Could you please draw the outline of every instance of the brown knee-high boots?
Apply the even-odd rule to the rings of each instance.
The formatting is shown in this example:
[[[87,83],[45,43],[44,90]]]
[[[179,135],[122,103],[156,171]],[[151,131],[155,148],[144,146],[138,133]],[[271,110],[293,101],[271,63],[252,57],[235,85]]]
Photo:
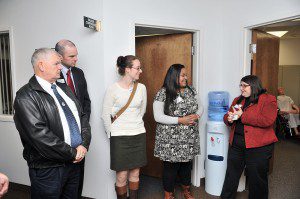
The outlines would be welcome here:
[[[185,199],[195,199],[192,195],[190,191],[190,186],[181,185],[183,191],[182,192]]]
[[[129,181],[129,199],[138,199],[138,193],[139,185],[139,181],[135,182],[133,182]]]
[[[115,188],[117,195],[117,199],[127,199],[127,185],[120,187],[115,186]]]
[[[174,199],[174,195],[173,192],[169,192],[165,191],[165,193],[164,191],[165,195],[164,199]]]

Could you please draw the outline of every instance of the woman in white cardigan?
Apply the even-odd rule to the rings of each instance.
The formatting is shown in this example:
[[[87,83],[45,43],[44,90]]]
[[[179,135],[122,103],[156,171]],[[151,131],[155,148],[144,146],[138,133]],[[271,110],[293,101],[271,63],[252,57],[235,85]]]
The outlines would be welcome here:
[[[118,199],[127,199],[127,178],[129,181],[129,191],[130,199],[138,198],[139,178],[140,167],[147,165],[146,150],[146,132],[142,118],[146,111],[147,97],[146,87],[140,83],[137,84],[137,89],[131,102],[125,111],[112,123],[111,118],[115,116],[119,110],[123,108],[128,101],[134,86],[135,81],[137,81],[142,71],[139,60],[136,56],[130,55],[118,57],[117,62],[118,71],[121,76],[120,80],[116,82],[107,89],[103,104],[103,110],[102,117],[107,135],[110,139],[111,170],[116,171],[116,182],[115,187]]]

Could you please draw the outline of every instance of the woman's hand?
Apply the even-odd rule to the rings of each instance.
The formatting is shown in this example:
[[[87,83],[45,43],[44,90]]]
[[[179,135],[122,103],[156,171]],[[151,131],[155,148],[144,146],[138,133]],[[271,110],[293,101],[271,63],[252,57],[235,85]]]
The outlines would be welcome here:
[[[236,119],[239,119],[243,113],[243,109],[242,111],[241,107],[238,107],[237,111],[234,107],[233,109],[233,113],[235,116],[236,114],[238,118]]]
[[[178,119],[178,123],[180,124],[187,125],[193,125],[195,123],[194,118],[195,120],[195,116],[193,116],[194,114],[190,115],[188,115],[183,117],[179,117]]]
[[[234,108],[232,108],[233,112],[228,111],[227,113],[228,115],[227,120],[229,123],[233,123],[234,121],[239,119],[243,113],[242,109],[240,108],[242,107],[238,107],[236,111],[236,108],[232,107]]]
[[[194,122],[197,122],[200,117],[198,114],[191,114],[190,116],[193,118]]]
[[[234,119],[234,114],[233,113],[228,111],[227,113],[228,113],[227,121],[230,123],[233,123],[234,122],[233,117]]]

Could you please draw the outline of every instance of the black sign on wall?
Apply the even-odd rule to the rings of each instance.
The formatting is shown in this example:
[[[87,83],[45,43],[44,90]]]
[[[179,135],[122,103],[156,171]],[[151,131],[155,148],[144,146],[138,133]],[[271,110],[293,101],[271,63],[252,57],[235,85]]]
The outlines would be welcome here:
[[[100,21],[90,18],[89,18],[85,16],[84,17],[84,27],[86,27],[92,29],[96,31],[100,31]]]

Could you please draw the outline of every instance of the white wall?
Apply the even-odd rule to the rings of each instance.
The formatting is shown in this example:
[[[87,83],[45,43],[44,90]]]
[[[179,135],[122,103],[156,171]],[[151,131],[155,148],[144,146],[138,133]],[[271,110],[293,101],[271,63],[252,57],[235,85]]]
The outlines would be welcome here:
[[[222,73],[218,72],[221,67],[221,50],[222,45],[221,34],[222,28],[220,24],[222,15],[221,4],[217,4],[218,1],[203,1],[195,0],[187,2],[178,0],[152,1],[131,0],[129,4],[128,1],[104,0],[104,20],[103,24],[104,34],[104,59],[105,71],[107,79],[106,83],[110,84],[115,80],[110,77],[115,77],[115,71],[112,67],[116,60],[116,57],[122,54],[135,54],[135,24],[140,24],[178,28],[197,30],[200,31],[199,51],[197,52],[200,58],[200,62],[198,66],[202,72],[200,76],[199,88],[201,100],[206,104],[207,90],[220,89]],[[201,148],[202,154],[198,160],[200,174],[199,178],[204,176],[205,133],[205,123],[203,120],[200,131],[201,141]],[[109,196],[111,197],[115,194],[113,189],[109,189]],[[196,180],[200,182],[201,179]]]
[[[224,69],[223,78],[223,87],[229,90],[233,98],[239,94],[238,84],[242,76],[246,74],[250,74],[250,68],[249,66],[250,62],[248,50],[248,44],[243,43],[249,37],[249,32],[244,31],[248,28],[292,17],[300,14],[300,0],[266,0],[262,1],[258,0],[246,1],[230,0],[228,1],[224,1],[223,8],[224,12],[222,21],[223,31],[222,37],[223,43],[223,53],[222,62],[223,60],[222,68]],[[248,62],[245,63],[245,58],[248,58]],[[248,33],[248,35],[244,34]]]
[[[286,65],[282,66],[279,66],[279,81],[278,85],[284,87],[286,95],[291,97],[296,105],[300,106],[300,65]]]
[[[258,0],[246,1],[231,0],[224,2],[223,7],[224,12],[223,13],[222,24],[223,28],[222,35],[223,45],[222,62],[223,60],[222,69],[222,78],[223,88],[231,93],[231,102],[235,96],[241,95],[238,87],[240,80],[242,77],[251,73],[250,60],[251,62],[251,55],[248,49],[251,42],[251,29],[260,25],[266,24],[300,15],[300,0],[289,0],[285,1],[277,0],[268,0],[262,1]],[[240,183],[245,183],[245,178],[242,177]]]
[[[100,198],[114,198],[114,174],[109,169],[109,144],[104,132],[100,116],[101,106],[104,92],[108,85],[117,79],[115,64],[117,56],[127,54],[134,54],[135,49],[134,38],[134,23],[189,29],[200,31],[200,38],[198,55],[200,59],[198,66],[200,70],[199,88],[201,99],[206,107],[207,103],[207,92],[213,90],[229,90],[232,98],[238,94],[238,84],[240,79],[244,74],[244,27],[300,14],[300,0],[274,0],[262,1],[256,0],[248,1],[230,0],[226,1],[212,0],[195,0],[185,1],[177,0],[153,1],[141,0],[120,1],[114,0],[92,0],[88,1],[70,0],[60,1],[56,0],[50,1],[27,0],[29,1],[11,0],[9,1],[0,1],[0,26],[7,26],[13,28],[15,64],[15,84],[17,89],[27,82],[32,74],[32,70],[29,62],[33,49],[45,46],[54,46],[55,42],[62,38],[68,38],[77,44],[79,51],[79,65],[83,65],[87,79],[92,102],[92,108],[91,123],[93,136],[90,150],[86,163],[86,180],[84,191],[85,196]],[[13,122],[0,122],[1,135],[0,146],[0,170],[8,174],[13,182],[28,184],[27,169],[25,162],[21,157],[22,148]],[[82,19],[84,15],[96,19],[103,20],[103,30],[97,33],[84,28]],[[202,153],[205,149],[205,130],[204,121],[202,121],[201,136]],[[202,178],[204,176],[203,155],[200,164]]]
[[[65,38],[72,40],[77,46],[79,51],[79,61],[78,66],[84,69],[87,79],[88,87],[92,102],[92,112],[91,119],[93,140],[91,144],[90,151],[87,157],[86,172],[86,181],[84,189],[84,195],[95,197],[102,194],[104,198],[107,198],[106,183],[110,176],[108,169],[109,165],[108,150],[108,146],[100,120],[101,103],[105,89],[103,85],[104,81],[103,62],[103,32],[95,32],[83,27],[83,16],[87,16],[96,19],[102,20],[103,14],[102,10],[103,6],[101,0],[92,0],[88,1],[74,0],[67,0],[61,1],[57,0],[49,1],[29,0],[31,1],[13,0],[8,1],[0,1],[0,27],[10,27],[13,31],[12,35],[13,37],[14,68],[15,74],[14,82],[15,88],[14,92],[27,82],[33,74],[32,67],[30,63],[30,59],[34,49],[42,47],[53,47],[58,40]],[[22,148],[18,133],[16,130],[13,122],[0,122],[0,171],[8,174],[12,182],[29,185],[28,170],[25,160],[22,157]]]
[[[298,105],[300,104],[300,58],[299,54],[300,50],[300,40],[299,38],[297,39],[280,39],[280,44],[279,65],[279,73],[278,84],[279,86],[283,86],[285,89],[285,94],[289,96],[293,99],[295,104]]]
[[[300,65],[300,58],[299,54],[300,50],[300,39],[298,38],[296,39],[280,39],[280,48],[279,61],[279,65]]]

